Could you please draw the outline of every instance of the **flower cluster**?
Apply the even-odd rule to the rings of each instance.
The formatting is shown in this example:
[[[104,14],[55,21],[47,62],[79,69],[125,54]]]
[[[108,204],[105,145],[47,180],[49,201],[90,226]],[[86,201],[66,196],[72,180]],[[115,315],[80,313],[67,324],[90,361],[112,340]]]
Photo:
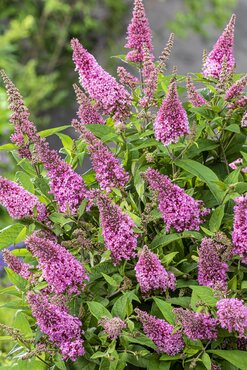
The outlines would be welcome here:
[[[144,81],[143,88],[144,97],[140,100],[140,105],[146,107],[151,103],[153,102],[154,95],[156,91],[158,82],[158,70],[153,61],[152,55],[145,45],[144,49],[143,66],[142,73]]]
[[[30,218],[36,218],[38,221],[43,222],[47,220],[47,212],[45,204],[41,203],[36,196],[26,190],[14,182],[0,176],[0,202],[7,210],[11,217],[15,219]]]
[[[137,280],[140,285],[141,292],[145,295],[152,291],[156,289],[160,289],[165,292],[169,288],[175,291],[176,283],[176,279],[173,273],[167,272],[156,255],[149,250],[147,246],[144,246],[139,257],[139,259],[135,267],[136,275]]]
[[[189,75],[187,78],[187,91],[188,99],[193,106],[198,107],[203,106],[201,105],[207,104],[207,102],[197,91],[194,85],[191,77]]]
[[[157,347],[157,351],[162,353],[166,353],[171,356],[173,356],[180,352],[184,347],[184,343],[181,334],[178,332],[174,332],[174,327],[170,324],[168,324],[165,320],[159,319],[154,316],[150,315],[146,312],[139,309],[134,309],[137,315],[143,326],[144,333],[155,343]]]
[[[222,70],[224,58],[226,65],[226,69],[228,73],[232,72],[235,64],[235,60],[233,52],[234,36],[234,27],[236,18],[233,14],[227,26],[222,34],[217,41],[212,50],[207,57],[206,61],[204,65],[204,69],[203,73],[205,77],[213,77],[217,79],[219,78]]]
[[[137,77],[131,75],[123,66],[117,68],[117,71],[119,78],[121,84],[126,85],[131,88],[135,88],[139,82]]]
[[[205,285],[210,287],[214,289],[225,290],[227,289],[227,276],[228,266],[226,262],[222,260],[223,253],[225,249],[224,245],[215,241],[215,240],[205,237],[202,241],[199,250],[198,273],[198,281],[200,285]]]
[[[89,280],[84,268],[74,256],[63,247],[56,242],[55,238],[50,238],[43,232],[34,232],[31,236],[27,238],[26,243],[28,250],[38,259],[39,263],[38,267],[42,270],[42,276],[48,283],[51,288],[51,290],[57,294],[68,292],[68,294],[78,294],[85,286],[85,280]]]
[[[136,255],[135,250],[137,246],[137,238],[135,234],[133,229],[135,225],[131,218],[127,214],[122,212],[121,208],[110,200],[108,197],[103,194],[99,194],[97,198],[97,202],[99,209],[103,235],[106,246],[111,252],[112,257],[115,264],[119,263],[123,259],[128,260]]]
[[[242,260],[243,263],[247,263],[247,246],[246,242],[247,238],[247,194],[236,198],[235,197],[234,216],[234,223],[232,237],[233,242],[235,247],[233,251],[234,254],[238,254]]]
[[[177,323],[182,326],[182,331],[192,340],[211,340],[217,338],[217,319],[212,318],[209,314],[200,313],[191,311],[187,309],[179,308],[175,308],[174,312],[176,316]]]
[[[102,317],[99,322],[99,323],[102,327],[103,325],[104,331],[107,335],[109,339],[113,340],[118,338],[118,337],[121,333],[122,330],[126,328],[126,324],[123,320],[118,317],[114,317],[111,319],[110,319],[106,317]]]
[[[73,59],[80,77],[80,81],[83,87],[88,93],[91,99],[95,100],[98,108],[102,110],[106,114],[113,114],[116,120],[122,120],[129,115],[130,96],[123,86],[122,86],[100,66],[92,55],[81,45],[77,39],[73,39],[71,43],[73,50]]]
[[[167,95],[163,101],[161,106],[159,110],[154,124],[155,138],[160,141],[166,146],[172,143],[176,143],[180,137],[190,133],[189,124],[186,112],[183,107],[178,95],[177,90],[176,83],[175,81],[170,84],[169,89]]]
[[[88,149],[91,157],[93,167],[96,173],[96,180],[99,182],[101,189],[105,190],[109,193],[113,187],[123,189],[129,179],[128,173],[124,170],[119,161],[102,141],[100,140],[94,135],[84,127],[79,127],[81,135],[82,133],[82,138],[86,141],[88,145]],[[75,128],[78,129],[78,125],[75,126]]]
[[[229,101],[234,98],[238,98],[244,90],[247,84],[247,74],[246,74],[239,80],[238,80],[226,91],[225,96],[225,100],[228,101]]]
[[[144,59],[144,47],[146,47],[150,52],[153,48],[151,31],[148,20],[146,16],[144,6],[142,0],[135,0],[134,5],[133,16],[131,21],[128,27],[127,36],[127,42],[125,47],[133,50],[127,53],[126,60],[134,62],[142,62]]]
[[[59,306],[50,303],[47,297],[41,294],[36,294],[30,291],[27,295],[27,300],[31,308],[33,316],[36,318],[37,322],[43,333],[47,335],[52,342],[59,347],[64,359],[65,360],[70,359],[74,361],[80,356],[84,355],[85,351],[83,347],[83,341],[81,337],[81,323],[78,318],[69,314]]]
[[[32,276],[32,272],[29,270],[33,267],[29,264],[25,263],[21,260],[15,256],[8,250],[7,249],[3,251],[3,258],[5,262],[8,266],[11,269],[22,277],[27,280]]]
[[[245,306],[243,301],[236,298],[226,298],[218,301],[216,305],[217,309],[217,316],[220,324],[222,328],[227,329],[230,333],[234,331],[238,332],[240,336],[244,336],[247,328],[247,306]]]
[[[169,232],[172,226],[179,232],[186,230],[198,230],[203,220],[203,216],[208,215],[208,210],[202,207],[202,202],[194,199],[186,193],[178,186],[172,183],[168,177],[161,174],[156,170],[150,168],[146,171],[145,176],[151,189],[158,192],[159,209],[162,214],[166,227],[166,231]]]

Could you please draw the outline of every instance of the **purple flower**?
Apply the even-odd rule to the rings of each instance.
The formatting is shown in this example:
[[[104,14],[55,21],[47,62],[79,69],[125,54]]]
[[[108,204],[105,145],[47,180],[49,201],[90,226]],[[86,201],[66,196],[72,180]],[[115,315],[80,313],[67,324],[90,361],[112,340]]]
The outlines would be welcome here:
[[[120,81],[121,84],[129,86],[131,88],[135,88],[137,85],[139,81],[137,80],[139,79],[129,73],[123,66],[117,68],[117,71]]]
[[[228,101],[229,101],[234,98],[238,98],[244,90],[247,84],[247,74],[246,74],[239,80],[238,80],[226,91],[225,96],[225,100]]]
[[[197,91],[194,85],[191,77],[189,75],[187,78],[187,89],[188,99],[193,106],[195,107],[199,107],[205,104],[207,104],[207,102]]]
[[[9,250],[5,249],[3,252],[3,258],[4,262],[8,265],[8,267],[23,278],[27,280],[32,276],[32,272],[29,270],[33,268],[34,267],[30,265],[26,263],[25,263],[21,260],[12,254]]]
[[[83,347],[83,341],[81,337],[81,321],[76,317],[71,315],[61,307],[49,302],[47,296],[40,294],[36,294],[32,292],[28,292],[27,297],[27,301],[31,308],[33,316],[36,318],[38,326],[40,327],[41,331],[45,333],[54,344],[60,348],[64,360],[70,359],[74,361],[80,356],[84,355],[85,351]]]
[[[73,255],[57,242],[55,238],[50,238],[45,232],[35,232],[26,239],[27,249],[39,260],[38,268],[42,269],[42,276],[48,283],[51,288],[51,291],[57,294],[67,292],[69,295],[74,294],[78,294],[85,288],[85,280],[89,279],[84,268],[78,260]]]
[[[239,333],[240,337],[244,335],[247,328],[247,306],[244,305],[244,301],[240,300],[236,298],[226,298],[218,301],[216,305],[217,309],[217,314],[219,322],[222,328],[227,329],[230,333],[236,331]]]
[[[234,170],[238,168],[238,165],[241,165],[243,163],[243,159],[241,158],[239,158],[229,164],[229,167],[233,169]]]
[[[150,315],[146,312],[139,309],[134,309],[137,315],[143,326],[144,333],[156,344],[157,348],[157,352],[166,353],[171,356],[173,356],[180,352],[184,347],[184,343],[181,334],[178,332],[173,333],[174,327],[166,322],[165,320],[159,319],[154,316]]]
[[[203,217],[209,213],[209,210],[203,208],[202,202],[194,199],[186,193],[177,185],[172,183],[168,177],[161,174],[156,170],[150,168],[146,171],[145,176],[151,189],[158,192],[159,209],[166,225],[166,230],[168,233],[173,226],[175,230],[179,232],[187,230],[199,230],[200,225],[203,221]]]
[[[177,308],[173,310],[176,315],[177,322],[182,326],[182,330],[186,336],[192,340],[209,340],[217,338],[217,319],[212,318],[209,314],[195,312],[185,309],[181,308]]]
[[[219,78],[222,70],[223,61],[225,57],[226,69],[229,74],[233,69],[235,64],[235,60],[233,52],[234,36],[234,29],[236,17],[237,16],[233,15],[230,20],[224,31],[217,41],[212,50],[207,57],[206,61],[204,65],[203,75],[206,77],[213,77],[217,79]]]
[[[234,215],[234,222],[232,236],[233,243],[235,247],[234,248],[233,252],[234,254],[238,254],[242,260],[243,263],[247,263],[247,242],[246,244],[247,236],[247,194],[246,194],[239,197],[235,198]]]
[[[247,127],[247,111],[246,111],[243,116],[241,122],[241,127]]]
[[[57,201],[60,212],[64,213],[75,214],[81,202],[87,195],[87,191],[85,187],[85,184],[81,176],[74,171],[69,164],[62,160],[56,150],[50,149],[49,144],[42,139],[36,144],[35,149],[36,150],[38,159],[43,163],[45,169],[48,171],[47,174],[50,180],[50,186],[51,192],[54,196],[55,201]]]
[[[156,91],[158,82],[158,70],[153,61],[152,55],[151,55],[149,50],[145,46],[143,51],[144,55],[143,60],[144,58],[142,73],[144,81],[143,87],[144,97],[141,99],[140,104],[145,107],[149,105],[154,102],[153,101],[154,95]]]
[[[7,210],[10,216],[15,219],[30,218],[36,218],[38,221],[43,222],[47,220],[47,213],[46,206],[39,201],[37,197],[26,190],[14,182],[0,176],[0,202]]]
[[[227,107],[227,108],[232,109],[237,109],[241,107],[243,107],[243,108],[247,107],[247,96],[242,96],[237,100],[228,104]]]
[[[160,289],[165,292],[168,288],[175,290],[176,284],[176,279],[173,273],[167,271],[162,265],[160,261],[156,255],[149,250],[147,246],[144,246],[139,257],[139,259],[135,267],[136,274],[136,278],[140,286],[141,292],[145,295],[152,291],[156,289]]]
[[[109,74],[100,66],[92,55],[81,45],[77,39],[72,39],[71,43],[73,50],[73,59],[80,77],[80,81],[83,87],[88,93],[91,99],[95,100],[97,108],[101,109],[106,114],[113,114],[116,120],[122,120],[129,115],[129,106],[131,103],[131,99],[129,94],[125,88],[116,81],[116,79]]]
[[[163,101],[161,106],[159,110],[154,124],[155,138],[163,143],[165,146],[178,141],[180,137],[190,133],[189,126],[189,122],[185,111],[179,98],[177,91],[176,82],[172,82],[169,87],[167,95]]]
[[[205,285],[217,290],[227,290],[227,275],[228,267],[227,263],[222,260],[223,253],[225,249],[224,245],[215,241],[215,240],[205,237],[204,237],[201,243],[199,250],[198,275],[198,281],[200,285]]]
[[[146,16],[144,6],[142,0],[135,0],[133,14],[131,22],[128,27],[127,36],[127,42],[125,46],[126,48],[135,49],[126,55],[126,60],[134,62],[142,62],[144,59],[144,49],[143,51],[144,45],[149,51],[153,50],[151,30],[149,24],[148,20]]]
[[[137,237],[134,233],[133,229],[135,225],[133,221],[127,214],[122,212],[121,208],[110,200],[107,196],[103,194],[99,194],[97,198],[97,202],[99,209],[103,235],[106,246],[110,251],[115,264],[118,264],[122,259],[127,260],[136,255],[135,250],[137,246]]]
[[[102,116],[99,114],[91,103],[90,100],[76,84],[73,85],[76,95],[77,101],[79,105],[79,109],[77,113],[78,116],[82,125],[89,124],[103,124],[105,123]]]
[[[111,340],[117,339],[119,335],[120,335],[122,330],[126,328],[126,323],[118,317],[113,317],[115,318],[110,319],[106,317],[102,317],[99,321],[99,324],[104,327],[104,331]]]
[[[101,189],[105,190],[110,193],[112,187],[119,188],[124,188],[129,179],[129,175],[123,168],[119,161],[109,149],[105,144],[94,135],[84,127],[80,127],[80,133],[82,134],[82,138],[87,142],[88,146],[88,150],[90,154],[92,162],[93,167],[96,173],[96,180],[99,182]]]

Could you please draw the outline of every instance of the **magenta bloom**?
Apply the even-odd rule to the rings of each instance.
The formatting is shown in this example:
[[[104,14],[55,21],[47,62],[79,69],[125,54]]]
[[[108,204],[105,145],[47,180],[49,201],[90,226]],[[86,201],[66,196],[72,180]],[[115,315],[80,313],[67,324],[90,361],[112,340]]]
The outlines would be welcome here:
[[[223,61],[225,57],[227,68],[227,72],[231,72],[233,69],[235,64],[235,60],[233,52],[234,38],[234,29],[236,17],[237,16],[233,15],[230,20],[224,31],[217,41],[212,50],[207,57],[204,67],[203,75],[206,77],[213,77],[217,79],[219,78],[222,70]]]
[[[67,292],[69,295],[74,294],[78,294],[85,288],[85,280],[89,280],[84,268],[78,260],[68,251],[54,240],[50,239],[48,236],[41,232],[35,232],[27,238],[26,242],[28,250],[38,259],[39,263],[38,267],[42,270],[42,276],[48,283],[51,288],[51,291],[57,294]]]
[[[30,143],[35,141],[38,136],[37,131],[35,126],[29,119],[30,114],[28,110],[24,104],[23,98],[19,91],[8,77],[3,70],[0,71],[1,75],[4,82],[8,97],[9,105],[9,109],[13,111],[13,113],[11,116],[10,121],[14,126],[15,132],[11,137],[11,141],[19,147],[18,151],[21,157],[31,159],[32,157],[29,147]]]
[[[182,330],[186,336],[192,340],[209,340],[217,338],[217,319],[212,318],[209,314],[200,313],[181,308],[177,308],[173,310],[176,315],[178,324],[182,325]]]
[[[222,260],[222,254],[225,248],[223,244],[218,243],[212,239],[204,237],[201,243],[199,250],[198,275],[198,281],[200,285],[204,285],[212,288],[218,290],[227,290],[227,275],[228,267],[227,263]]]
[[[234,98],[238,98],[244,90],[247,84],[247,74],[245,74],[241,79],[237,81],[226,91],[225,96],[225,100],[228,101],[229,101]]]
[[[176,231],[181,232],[187,230],[199,230],[200,224],[203,223],[203,217],[209,213],[209,210],[205,209],[202,202],[194,199],[186,193],[177,185],[172,183],[168,177],[161,174],[156,170],[150,168],[146,171],[145,176],[151,189],[158,192],[159,209],[166,225],[166,231],[169,232],[172,226]]]
[[[153,50],[151,30],[149,24],[148,20],[146,16],[144,6],[142,0],[135,0],[133,14],[131,22],[128,27],[127,36],[127,42],[125,47],[131,49],[135,49],[126,55],[126,60],[134,62],[142,62],[144,59],[144,47],[146,47],[149,51]]]
[[[243,159],[241,158],[239,158],[229,164],[229,167],[233,169],[234,170],[238,168],[240,164],[241,165],[243,163]]]
[[[83,347],[83,341],[81,337],[81,321],[76,317],[71,315],[61,307],[50,303],[47,297],[41,294],[36,294],[32,292],[28,292],[27,297],[27,301],[31,308],[33,316],[36,318],[38,325],[43,333],[45,333],[49,338],[61,351],[64,360],[70,359],[74,361],[80,356],[84,355],[85,351]]]
[[[119,78],[121,84],[129,86],[131,88],[135,88],[139,82],[137,78],[129,73],[123,66],[117,68],[117,71]]]
[[[247,111],[246,111],[243,116],[241,122],[241,127],[247,127]]]
[[[143,91],[145,96],[141,99],[140,104],[145,107],[149,105],[153,102],[154,95],[156,91],[158,82],[158,69],[155,65],[153,61],[153,58],[149,51],[145,46],[144,49],[144,57],[142,73],[144,81]]]
[[[189,75],[187,78],[187,91],[188,99],[193,106],[195,107],[199,107],[205,104],[207,104],[207,101],[197,92],[196,88],[193,83],[192,79]]]
[[[168,92],[159,110],[154,124],[155,138],[163,143],[165,146],[178,141],[180,137],[190,133],[189,126],[189,122],[185,111],[179,98],[177,91],[176,82],[171,83]]]
[[[91,103],[90,100],[76,84],[73,85],[76,95],[77,101],[79,105],[79,109],[77,113],[78,117],[79,118],[82,125],[89,124],[103,124],[105,123],[102,116],[100,115]]]
[[[226,298],[218,301],[216,305],[217,309],[217,313],[218,319],[222,328],[227,329],[230,333],[234,331],[238,332],[240,336],[244,336],[245,332],[247,328],[247,306],[244,305],[244,301],[234,298]]]
[[[128,173],[124,170],[119,161],[109,149],[105,144],[89,131],[83,127],[79,130],[82,134],[82,138],[88,143],[88,150],[90,154],[92,162],[93,167],[96,173],[96,180],[99,182],[101,189],[105,190],[110,193],[112,187],[119,188],[124,188],[129,179]]]
[[[160,261],[156,255],[149,250],[147,246],[144,246],[140,255],[137,263],[135,267],[136,274],[136,278],[140,286],[141,292],[145,295],[156,289],[160,289],[165,292],[167,288],[175,290],[176,284],[176,279],[173,273],[167,271],[162,265]]]
[[[64,213],[75,214],[81,202],[87,195],[87,191],[85,187],[85,184],[81,176],[74,171],[69,164],[62,160],[56,150],[50,149],[49,144],[41,139],[36,145],[35,147],[37,154],[38,159],[43,163],[45,169],[48,171],[47,174],[50,180],[50,186],[51,192],[54,196],[55,201],[57,201],[60,212]]]
[[[165,320],[159,319],[154,316],[150,315],[146,312],[139,309],[134,309],[138,316],[138,318],[141,322],[143,326],[144,333],[156,344],[157,348],[157,352],[166,353],[171,356],[173,356],[180,352],[184,347],[184,343],[181,334],[178,332],[173,333],[174,327],[166,322]]]
[[[104,327],[104,331],[107,335],[109,339],[113,340],[118,338],[122,331],[122,330],[126,328],[126,323],[118,317],[113,317],[115,318],[110,319],[106,317],[102,317],[99,321],[99,324]]]
[[[80,77],[80,81],[83,87],[88,93],[91,99],[96,101],[96,106],[103,111],[104,114],[113,114],[115,119],[120,120],[129,115],[129,106],[131,103],[131,99],[129,94],[125,88],[116,81],[116,79],[109,74],[99,65],[94,57],[81,45],[77,39],[72,39],[71,43],[73,50],[73,59]]]
[[[247,194],[246,194],[236,198],[235,197],[234,216],[234,222],[232,236],[233,243],[235,247],[234,248],[233,252],[234,254],[238,254],[242,260],[243,263],[247,263],[247,207]]]
[[[46,206],[39,201],[37,197],[20,186],[16,183],[0,176],[0,202],[7,210],[10,216],[15,219],[30,218],[36,218],[38,221],[43,222],[47,220],[47,213]]]
[[[118,264],[122,259],[127,260],[136,255],[135,250],[137,246],[137,237],[134,233],[133,229],[135,225],[131,218],[127,214],[123,212],[119,206],[112,202],[110,200],[107,196],[103,194],[99,194],[97,201],[100,213],[100,217],[102,228],[103,235],[106,246],[110,251],[115,264]]]
[[[32,272],[29,270],[33,268],[34,267],[30,265],[26,263],[25,263],[21,260],[12,254],[9,250],[5,249],[3,252],[3,259],[10,269],[14,271],[14,272],[18,274],[23,278],[27,280],[32,276]]]

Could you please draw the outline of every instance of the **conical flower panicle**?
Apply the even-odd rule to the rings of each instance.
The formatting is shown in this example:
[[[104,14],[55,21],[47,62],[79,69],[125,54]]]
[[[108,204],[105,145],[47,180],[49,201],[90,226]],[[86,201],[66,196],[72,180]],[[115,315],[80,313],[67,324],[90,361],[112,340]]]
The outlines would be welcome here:
[[[137,237],[134,232],[135,225],[133,221],[127,214],[123,212],[119,206],[111,201],[106,195],[102,194],[98,194],[97,199],[97,203],[99,208],[100,214],[100,218],[104,240],[106,245],[107,249],[111,251],[111,255],[113,260],[116,265],[122,260],[128,260],[136,255],[135,251],[137,246]]]
[[[4,262],[8,265],[8,267],[23,278],[27,280],[32,276],[32,272],[29,270],[33,268],[34,267],[30,265],[26,263],[25,263],[17,257],[10,252],[9,250],[5,249],[3,252],[3,258]]]
[[[86,124],[103,124],[105,123],[102,116],[99,114],[91,103],[89,98],[84,93],[76,84],[73,85],[76,95],[77,101],[79,105],[79,109],[77,113],[78,117],[80,120],[81,124],[85,125]]]
[[[146,16],[144,6],[142,0],[135,0],[133,14],[132,19],[128,27],[127,36],[127,42],[125,47],[131,49],[135,49],[126,54],[126,58],[128,61],[137,62],[142,62],[144,59],[144,47],[145,45],[150,52],[154,49],[153,48],[151,31],[148,20]]]
[[[188,99],[193,106],[198,107],[203,106],[201,105],[207,104],[207,102],[197,91],[194,85],[191,77],[189,75],[187,78],[187,91]]]
[[[234,215],[234,222],[232,235],[232,239],[234,246],[233,253],[239,255],[243,263],[247,264],[247,242],[246,244],[247,236],[247,194],[246,194],[239,197],[235,198]]]
[[[211,340],[217,338],[217,319],[213,318],[208,314],[190,311],[191,310],[180,308],[175,308],[174,312],[176,316],[177,323],[181,325],[183,333],[191,340]]]
[[[241,127],[247,127],[247,111],[246,111],[243,116],[241,122]]]
[[[166,70],[167,61],[168,61],[173,47],[174,41],[174,33],[171,33],[169,36],[167,43],[163,51],[162,52],[161,56],[159,58],[159,62],[157,67],[159,71],[162,71],[162,69]]]
[[[117,72],[119,77],[120,82],[122,85],[126,85],[131,88],[135,88],[138,84],[138,78],[137,78],[129,73],[123,66],[117,68]]]
[[[229,333],[236,331],[242,337],[246,337],[247,323],[247,306],[244,305],[244,301],[236,298],[227,298],[219,300],[216,304],[217,310],[217,317],[220,324],[222,328],[228,330]]]
[[[70,359],[74,361],[79,357],[85,354],[85,351],[83,347],[83,341],[81,337],[81,321],[76,317],[71,315],[61,307],[49,302],[47,297],[41,294],[36,294],[32,292],[28,292],[27,297],[27,301],[31,308],[32,314],[36,319],[38,325],[43,333],[45,333],[48,337],[60,350],[64,360]]]
[[[144,81],[143,88],[144,96],[140,101],[140,105],[144,106],[145,107],[153,103],[154,94],[155,94],[157,88],[158,80],[158,70],[153,61],[152,55],[150,53],[146,46],[144,46],[144,58],[142,72],[143,77]]]
[[[186,112],[183,107],[178,95],[177,91],[176,82],[170,83],[169,89],[167,95],[163,101],[161,106],[159,110],[154,124],[155,138],[160,141],[166,146],[172,143],[176,143],[180,137],[190,133],[189,124]]]
[[[227,276],[228,266],[226,262],[222,258],[225,247],[223,244],[218,243],[214,240],[210,238],[204,237],[201,243],[199,250],[198,275],[198,281],[200,285],[205,285],[217,290],[227,290]]]
[[[196,200],[187,194],[177,185],[172,183],[168,177],[161,174],[156,170],[150,168],[145,172],[145,177],[151,189],[158,192],[159,209],[166,225],[166,231],[169,232],[172,226],[178,233],[187,230],[199,230],[201,222],[203,224],[203,217],[209,213],[209,210],[203,208],[203,202]]]
[[[47,210],[45,204],[41,203],[36,196],[26,190],[22,187],[16,183],[0,176],[0,202],[7,210],[10,216],[15,219],[31,218],[34,219],[36,218],[38,221],[43,222],[47,220]]]
[[[165,320],[159,319],[154,316],[150,315],[146,312],[139,309],[135,309],[139,320],[142,323],[144,332],[157,346],[157,352],[162,353],[166,353],[171,356],[173,356],[182,351],[184,347],[184,343],[181,335],[178,331],[174,333],[174,326],[167,323]]]
[[[60,212],[65,213],[75,214],[82,200],[87,196],[87,192],[85,184],[81,176],[74,171],[71,166],[62,159],[59,155],[56,150],[50,149],[48,142],[41,139],[35,146],[37,157],[39,161],[43,163],[44,167],[47,171],[51,192],[54,196],[55,201],[57,201]]]
[[[99,324],[104,327],[104,331],[107,335],[109,339],[114,340],[118,338],[122,331],[122,330],[126,328],[126,324],[123,320],[118,317],[114,317],[111,319],[110,319],[107,317],[103,317],[99,320]]]
[[[247,84],[247,74],[246,74],[239,80],[238,80],[226,91],[225,96],[225,100],[228,101],[232,100],[234,98],[238,98],[240,94],[241,95],[245,88]]]
[[[144,246],[139,257],[139,259],[135,267],[136,274],[136,278],[140,286],[141,292],[145,295],[151,292],[156,289],[161,289],[159,290],[165,291],[169,288],[170,289],[175,290],[176,284],[176,279],[173,273],[167,271],[162,265],[160,261],[156,255],[149,250],[147,246]]]
[[[84,127],[80,127],[80,133],[82,133],[82,138],[86,141],[88,145],[88,149],[91,157],[93,168],[96,173],[96,180],[99,182],[101,189],[110,192],[112,187],[120,188],[124,188],[124,187],[129,179],[128,173],[124,170],[119,161],[103,142],[100,140],[93,134]]]
[[[26,243],[28,249],[32,254],[32,255],[38,259],[39,263],[38,267],[42,270],[42,276],[48,283],[52,292],[59,294],[67,292],[69,295],[74,294],[78,294],[85,288],[85,280],[89,280],[84,268],[78,260],[55,240],[53,240],[42,232],[35,232],[27,238]]]
[[[233,52],[234,40],[234,28],[235,24],[236,16],[233,14],[228,24],[222,34],[219,38],[214,46],[212,51],[208,55],[204,64],[203,76],[208,77],[212,77],[218,79],[222,70],[223,63],[224,57],[226,62],[227,67],[227,71],[230,73],[233,69],[235,64],[235,60]]]
[[[18,151],[21,157],[24,158],[31,159],[32,157],[29,147],[29,144],[37,139],[38,135],[35,125],[29,120],[30,113],[24,103],[23,98],[19,91],[3,70],[1,70],[0,73],[2,77],[6,90],[8,98],[9,104],[9,109],[13,112],[11,116],[10,121],[14,127],[14,133],[11,137],[11,141],[18,146]]]
[[[108,73],[99,65],[94,57],[81,45],[77,39],[72,39],[71,43],[73,51],[73,58],[75,65],[80,77],[80,81],[83,87],[92,99],[96,101],[96,106],[103,111],[104,114],[112,114],[116,120],[120,121],[127,117],[129,114],[131,99],[130,95],[124,87],[117,82],[115,78]]]

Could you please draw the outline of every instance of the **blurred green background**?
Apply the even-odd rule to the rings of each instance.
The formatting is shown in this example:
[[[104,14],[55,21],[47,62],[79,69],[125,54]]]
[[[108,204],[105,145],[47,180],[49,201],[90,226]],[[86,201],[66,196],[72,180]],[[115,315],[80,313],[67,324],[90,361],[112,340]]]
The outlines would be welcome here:
[[[75,114],[76,107],[73,97],[72,85],[77,79],[71,58],[70,39],[75,36],[80,39],[84,46],[94,54],[102,65],[115,75],[117,60],[109,56],[124,53],[125,33],[131,16],[133,4],[133,0],[72,0],[68,1],[58,0],[0,0],[0,68],[4,68],[22,93],[32,114],[32,118],[37,124],[40,130],[49,126],[68,124]],[[188,65],[200,69],[202,47],[205,43],[211,45],[221,31],[232,12],[236,10],[239,3],[247,5],[245,0],[144,0],[147,14],[150,20],[150,24],[154,31],[154,43],[156,51],[161,52],[171,31],[175,32],[176,36],[175,52],[171,63],[181,64],[179,72],[184,74]],[[0,83],[0,144],[8,142],[12,129],[8,122],[9,114],[5,91]],[[21,361],[17,362],[5,357],[13,343],[0,340],[0,369],[14,369],[19,370],[26,369]],[[0,322],[15,326],[15,311],[3,306],[11,297],[0,294]],[[15,169],[10,157],[0,150],[0,175],[14,176]],[[3,209],[0,209],[0,228],[7,226],[10,220]],[[2,287],[7,286],[8,283],[2,272]],[[191,39],[195,53],[188,49]],[[193,64],[195,58],[197,64]],[[52,143],[56,146],[57,142]]]

